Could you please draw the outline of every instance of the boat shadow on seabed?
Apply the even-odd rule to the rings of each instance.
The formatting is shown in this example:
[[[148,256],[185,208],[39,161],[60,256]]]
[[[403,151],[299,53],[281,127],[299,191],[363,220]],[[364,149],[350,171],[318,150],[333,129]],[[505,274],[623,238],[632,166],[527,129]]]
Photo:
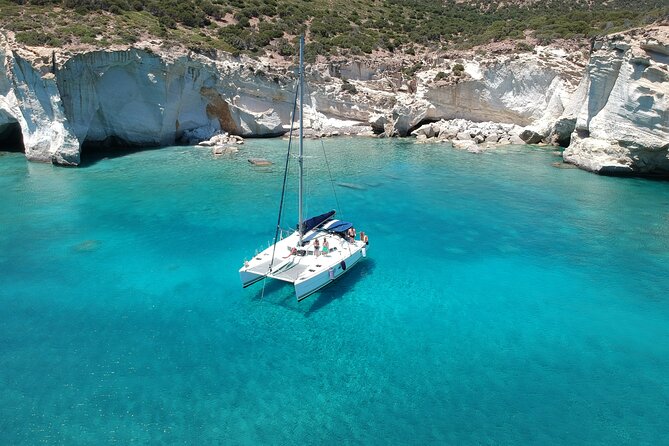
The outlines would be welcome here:
[[[342,297],[352,290],[362,277],[366,276],[372,273],[376,266],[376,262],[371,258],[367,257],[352,269],[337,280],[337,286],[333,287],[327,286],[310,297],[301,303],[295,301],[293,289],[293,285],[286,282],[271,280],[266,280],[264,288],[260,287],[257,292],[253,295],[252,300],[257,301],[264,300],[296,312],[301,313],[306,317],[308,317],[326,306],[333,301]],[[312,301],[310,306],[308,301]]]

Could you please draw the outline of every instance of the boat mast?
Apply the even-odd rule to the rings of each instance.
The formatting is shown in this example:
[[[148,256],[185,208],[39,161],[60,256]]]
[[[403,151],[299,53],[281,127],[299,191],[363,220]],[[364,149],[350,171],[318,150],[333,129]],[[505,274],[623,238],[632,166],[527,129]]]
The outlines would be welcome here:
[[[300,38],[300,54],[299,77],[300,108],[299,121],[299,151],[298,155],[299,175],[298,198],[298,216],[299,246],[302,246],[303,228],[303,86],[304,78],[303,74],[304,70],[304,62],[303,58],[304,44],[304,38],[303,34]]]

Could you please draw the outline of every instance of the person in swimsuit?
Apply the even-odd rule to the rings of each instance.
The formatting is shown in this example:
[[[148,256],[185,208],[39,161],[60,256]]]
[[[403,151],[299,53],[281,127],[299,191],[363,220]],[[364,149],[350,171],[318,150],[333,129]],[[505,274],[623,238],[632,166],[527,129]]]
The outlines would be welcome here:
[[[294,247],[290,249],[290,253],[287,256],[283,257],[284,259],[290,257],[292,255],[296,255],[297,253],[297,248]]]

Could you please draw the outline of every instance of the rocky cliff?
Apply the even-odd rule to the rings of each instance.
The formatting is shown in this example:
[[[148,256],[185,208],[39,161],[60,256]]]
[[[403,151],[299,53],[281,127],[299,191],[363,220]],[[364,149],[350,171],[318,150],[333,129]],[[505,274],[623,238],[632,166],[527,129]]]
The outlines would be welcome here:
[[[574,130],[569,147],[564,152],[564,160],[594,172],[619,175],[656,174],[669,175],[669,27],[655,27],[629,33],[613,35],[594,42],[589,64],[579,87],[571,100],[571,105],[560,118],[564,122],[574,122]]]
[[[27,159],[70,165],[78,165],[82,146],[160,146],[204,140],[221,131],[243,136],[276,136],[284,133],[283,123],[288,122],[292,99],[288,76],[270,77],[255,74],[254,68],[247,68],[238,60],[223,57],[215,61],[196,54],[182,52],[158,54],[149,49],[133,48],[115,51],[96,51],[65,55],[54,53],[46,58],[33,56],[32,64],[5,40],[0,53],[5,66],[0,75],[0,136],[19,125]]]
[[[568,146],[563,153],[565,161],[594,172],[613,175],[660,175],[665,176],[669,174],[669,26],[652,26],[647,28],[606,36],[593,41],[588,63],[577,88],[547,108],[543,116],[527,127],[521,136],[527,143],[546,142],[558,142]]]
[[[587,51],[566,51],[556,48],[536,47],[533,52],[455,55],[450,58],[422,55],[419,62],[394,59],[320,61],[307,67],[308,83],[306,121],[315,134],[358,133],[406,136],[422,125],[442,120],[444,131],[426,130],[421,135],[442,134],[449,138],[464,137],[509,143],[524,125],[523,139],[531,143],[543,141],[568,145],[564,159],[589,170],[616,173],[665,169],[667,146],[667,43],[660,31],[647,31],[642,43],[635,43],[634,36],[608,38],[595,44],[587,66]],[[79,164],[82,146],[156,146],[203,141],[222,131],[246,137],[276,136],[286,132],[294,99],[295,79],[294,66],[269,59],[234,58],[223,53],[210,57],[181,50],[167,50],[149,42],[127,49],[66,53],[41,53],[16,47],[10,37],[0,42],[0,55],[5,69],[0,71],[0,148],[4,137],[19,128],[28,159],[63,164]],[[472,126],[473,133],[461,127],[465,123],[496,122]]]
[[[3,70],[0,70],[0,135],[10,135],[20,130],[26,156],[31,160],[70,165],[79,164],[80,142],[73,133],[62,106],[61,96],[53,74],[42,75],[25,59],[5,45],[0,45],[0,58],[3,64]]]

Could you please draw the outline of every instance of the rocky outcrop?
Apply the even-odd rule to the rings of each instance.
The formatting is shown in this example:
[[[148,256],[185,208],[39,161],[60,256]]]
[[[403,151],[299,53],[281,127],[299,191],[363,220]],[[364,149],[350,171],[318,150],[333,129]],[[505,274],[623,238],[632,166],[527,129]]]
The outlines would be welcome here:
[[[209,139],[204,141],[201,141],[196,145],[204,147],[211,147],[214,154],[234,153],[238,150],[236,146],[245,143],[242,137],[235,135],[231,135],[227,133],[215,135]]]
[[[500,145],[515,144],[524,144],[523,140],[519,137],[522,127],[512,124],[504,124],[492,122],[475,122],[463,119],[456,119],[452,120],[444,120],[424,125],[411,133],[420,141],[450,142],[457,148],[465,148],[471,151]]]
[[[640,34],[634,33],[613,35],[594,42],[590,62],[574,100],[576,113],[567,117],[575,120],[575,128],[570,146],[564,151],[564,160],[592,172],[618,175],[669,174],[669,26],[652,28]]]
[[[475,56],[473,60],[453,59],[443,59],[433,62],[425,69],[417,72],[415,76],[415,93],[408,85],[382,92],[393,96],[394,104],[389,112],[379,109],[383,118],[377,113],[369,116],[375,132],[379,134],[383,122],[392,123],[392,131],[384,130],[387,136],[406,136],[423,123],[441,120],[463,119],[478,122],[493,122],[526,125],[539,119],[552,107],[558,110],[552,113],[559,115],[564,110],[560,103],[576,88],[581,68],[575,59],[566,53],[539,47],[536,52],[517,55],[500,55],[490,58]],[[393,82],[385,82],[392,88]],[[462,66],[462,71],[453,67]]]
[[[18,125],[21,131],[26,157],[31,160],[64,165],[79,165],[79,142],[73,133],[64,112],[54,75],[50,72],[43,75],[22,57],[10,49],[6,41],[0,35],[0,58],[4,69],[0,71],[0,129]]]

